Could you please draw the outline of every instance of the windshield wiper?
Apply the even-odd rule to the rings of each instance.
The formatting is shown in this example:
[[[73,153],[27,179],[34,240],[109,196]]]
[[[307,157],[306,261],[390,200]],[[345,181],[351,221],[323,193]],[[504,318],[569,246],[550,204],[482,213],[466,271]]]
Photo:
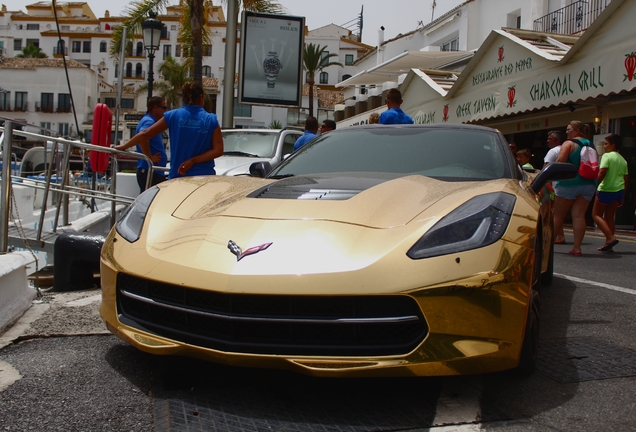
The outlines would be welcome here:
[[[261,157],[258,155],[240,151],[227,151],[222,154],[225,155],[242,156],[251,157]]]
[[[280,179],[287,178],[295,176],[294,174],[284,174],[282,175],[277,175],[269,177],[269,178],[274,179]]]

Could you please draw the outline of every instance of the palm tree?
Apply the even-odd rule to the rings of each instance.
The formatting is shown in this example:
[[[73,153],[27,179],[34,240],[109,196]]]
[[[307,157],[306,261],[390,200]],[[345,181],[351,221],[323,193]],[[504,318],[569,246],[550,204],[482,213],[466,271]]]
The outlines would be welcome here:
[[[159,72],[163,75],[163,80],[158,81],[153,84],[153,91],[157,91],[157,94],[165,99],[168,107],[173,108],[180,105],[179,100],[181,88],[187,81],[191,79],[192,59],[186,59],[181,63],[173,57],[168,56],[164,62],[159,65]],[[146,93],[149,85],[146,83],[138,87],[137,93]]]
[[[328,46],[321,46],[310,43],[304,47],[303,67],[307,72],[307,82],[309,85],[309,116],[313,116],[313,91],[315,83],[315,75],[320,72],[325,68],[331,66],[338,66],[343,67],[342,63],[329,61],[329,58],[338,56],[334,53],[326,54],[325,51]]]
[[[25,47],[23,48],[21,53],[15,56],[18,58],[47,58],[48,56],[43,52],[41,48],[37,47],[32,43],[30,43]]]

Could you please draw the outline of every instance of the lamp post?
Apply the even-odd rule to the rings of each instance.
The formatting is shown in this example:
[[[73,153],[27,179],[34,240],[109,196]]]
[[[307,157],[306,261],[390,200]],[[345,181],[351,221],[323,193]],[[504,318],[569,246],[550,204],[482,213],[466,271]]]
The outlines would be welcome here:
[[[156,19],[156,14],[150,12],[150,17],[141,23],[143,34],[144,46],[148,54],[149,61],[148,82],[148,99],[152,98],[153,78],[154,74],[153,69],[154,53],[159,49],[162,29],[163,29],[163,23]]]

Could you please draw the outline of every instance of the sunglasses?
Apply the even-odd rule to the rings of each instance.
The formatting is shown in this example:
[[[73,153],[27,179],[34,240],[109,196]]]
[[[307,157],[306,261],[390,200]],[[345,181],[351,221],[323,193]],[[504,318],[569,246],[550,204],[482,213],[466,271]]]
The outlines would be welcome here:
[[[167,110],[168,107],[166,106],[158,106],[156,107],[160,108],[164,110]]]

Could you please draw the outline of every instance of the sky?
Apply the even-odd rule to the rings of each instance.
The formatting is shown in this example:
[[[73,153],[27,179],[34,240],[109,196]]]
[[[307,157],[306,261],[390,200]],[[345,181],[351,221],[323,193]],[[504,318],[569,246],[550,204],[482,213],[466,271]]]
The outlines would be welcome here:
[[[375,47],[378,41],[378,31],[381,25],[385,27],[384,39],[388,40],[402,33],[406,33],[417,28],[420,20],[425,25],[447,12],[454,7],[460,4],[465,0],[277,0],[286,10],[286,14],[306,17],[306,26],[311,30],[330,24],[344,25],[356,20],[363,9],[363,19],[362,42]],[[124,14],[124,10],[130,4],[130,0],[110,0],[106,3],[102,0],[88,0],[87,2],[97,17],[103,17],[107,8],[112,16],[119,16]],[[26,5],[37,3],[39,0],[0,0],[0,4],[5,4],[8,10],[21,10],[26,13]],[[213,0],[215,4],[225,4],[218,0]],[[170,4],[178,4],[178,0],[173,0]],[[436,3],[434,14],[431,6]]]

